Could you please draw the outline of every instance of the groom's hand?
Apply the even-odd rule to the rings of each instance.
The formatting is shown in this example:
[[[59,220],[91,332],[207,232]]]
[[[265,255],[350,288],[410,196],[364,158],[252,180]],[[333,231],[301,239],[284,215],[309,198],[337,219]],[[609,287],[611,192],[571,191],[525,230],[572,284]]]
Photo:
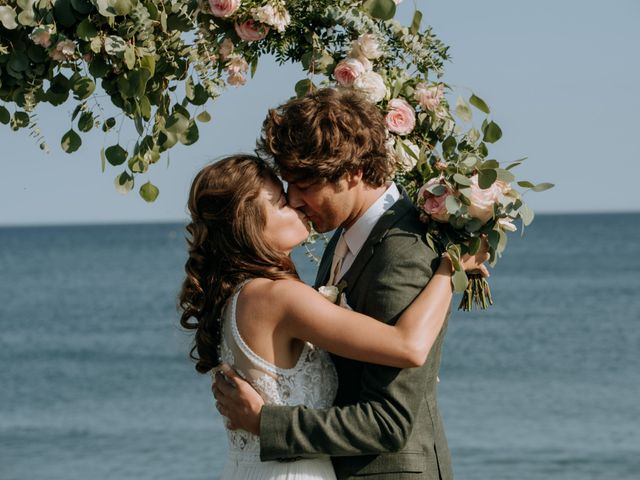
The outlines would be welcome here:
[[[223,373],[217,372],[212,388],[213,393],[216,400],[216,407],[220,413],[228,419],[227,427],[232,430],[240,429],[245,430],[256,435],[260,434],[260,414],[264,401],[255,389],[248,383],[238,376],[236,372],[227,365],[222,365],[221,369]]]

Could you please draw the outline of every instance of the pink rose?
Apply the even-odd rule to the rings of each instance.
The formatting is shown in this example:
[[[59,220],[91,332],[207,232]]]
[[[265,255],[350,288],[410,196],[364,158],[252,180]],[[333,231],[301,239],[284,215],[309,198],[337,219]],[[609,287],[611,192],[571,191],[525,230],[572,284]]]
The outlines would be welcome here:
[[[428,86],[427,84],[421,82],[416,85],[414,95],[416,99],[424,109],[431,111],[436,111],[440,103],[444,93],[444,88],[442,84]]]
[[[469,198],[471,204],[468,208],[470,216],[479,219],[484,224],[492,218],[494,213],[494,206],[497,202],[499,198],[499,194],[503,192],[504,182],[495,182],[489,188],[485,189],[480,188],[478,181],[478,176],[477,174],[470,177],[471,185],[471,191]]]
[[[76,45],[74,41],[70,40],[65,40],[59,42],[53,50],[49,52],[50,57],[55,60],[60,62],[74,58],[76,50]]]
[[[49,48],[51,44],[51,31],[46,28],[38,28],[32,33],[31,38],[34,44],[38,45],[44,48]]]
[[[334,70],[334,75],[337,81],[342,85],[348,87],[353,85],[354,81],[366,71],[365,66],[357,59],[347,57],[338,63]]]
[[[401,98],[394,98],[388,103],[389,110],[385,118],[385,123],[388,130],[401,135],[406,135],[414,129],[416,122],[415,112],[413,107],[405,100]]]
[[[234,45],[231,39],[227,38],[225,38],[222,43],[220,47],[218,52],[222,61],[226,61],[232,53],[234,49]]]
[[[244,41],[250,42],[264,39],[269,31],[269,28],[252,20],[248,20],[242,23],[235,23],[235,30],[239,37]]]
[[[221,17],[228,17],[237,11],[241,4],[241,0],[209,0],[209,4],[211,12],[214,16]]]
[[[445,193],[439,196],[435,196],[426,189],[442,184],[441,178],[435,178],[428,181],[418,192],[418,203],[419,205],[425,213],[435,220],[441,222],[447,222],[449,217],[446,207],[446,198],[452,194],[450,189],[445,186]]]

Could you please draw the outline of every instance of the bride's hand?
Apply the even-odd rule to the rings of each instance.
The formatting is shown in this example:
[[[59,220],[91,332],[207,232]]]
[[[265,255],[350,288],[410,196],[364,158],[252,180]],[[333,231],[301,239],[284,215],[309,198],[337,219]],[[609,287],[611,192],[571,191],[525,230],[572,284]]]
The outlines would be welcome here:
[[[474,255],[464,255],[461,259],[461,263],[464,270],[469,273],[480,273],[483,277],[488,278],[490,275],[485,263],[489,260],[490,256],[488,252],[489,247],[488,242],[485,236],[482,236],[480,248],[478,250]]]
[[[460,262],[464,271],[468,273],[480,273],[483,277],[488,278],[490,275],[485,263],[489,260],[490,256],[488,252],[488,243],[485,237],[482,237],[481,241],[481,245],[477,252],[473,255],[466,254],[461,257]],[[451,273],[453,273],[453,268],[449,256],[445,253],[443,256],[443,261],[446,261],[449,266]]]

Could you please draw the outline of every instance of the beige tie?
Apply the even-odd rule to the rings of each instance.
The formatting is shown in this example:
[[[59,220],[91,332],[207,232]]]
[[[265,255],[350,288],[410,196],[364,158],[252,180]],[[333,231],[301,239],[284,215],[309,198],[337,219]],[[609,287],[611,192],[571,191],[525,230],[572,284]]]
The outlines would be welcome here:
[[[328,285],[334,285],[338,279],[344,259],[349,250],[345,239],[342,233],[336,245],[332,262],[331,272],[329,280]]]

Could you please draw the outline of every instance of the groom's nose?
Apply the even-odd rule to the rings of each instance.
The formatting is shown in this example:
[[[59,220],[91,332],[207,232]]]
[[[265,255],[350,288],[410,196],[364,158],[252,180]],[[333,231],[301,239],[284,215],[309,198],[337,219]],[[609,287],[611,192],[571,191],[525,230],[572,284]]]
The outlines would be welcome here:
[[[299,209],[305,205],[305,203],[303,200],[298,188],[294,185],[290,184],[289,183],[287,191],[287,200],[290,206],[293,208]]]

